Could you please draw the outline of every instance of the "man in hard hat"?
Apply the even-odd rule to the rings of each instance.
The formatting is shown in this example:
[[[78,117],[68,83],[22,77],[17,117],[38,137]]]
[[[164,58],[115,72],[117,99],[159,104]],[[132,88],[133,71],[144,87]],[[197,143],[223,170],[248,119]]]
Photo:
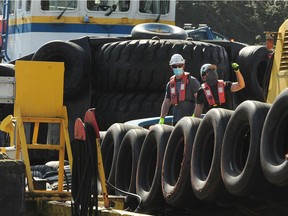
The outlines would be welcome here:
[[[197,95],[196,105],[194,115],[196,117],[200,117],[202,113],[204,105],[207,110],[216,107],[228,108],[226,102],[228,92],[237,92],[245,87],[245,82],[243,77],[239,69],[239,65],[236,63],[232,63],[232,67],[236,75],[237,82],[218,80],[217,66],[212,64],[205,64],[201,67],[200,72],[201,77],[204,82],[199,89]]]
[[[267,34],[266,37],[266,45],[267,49],[273,51],[274,47],[274,38],[272,34]]]
[[[183,57],[179,54],[174,54],[171,58],[169,63],[170,67],[174,74],[170,79],[166,86],[166,92],[164,100],[162,104],[160,117],[159,124],[163,124],[171,106],[172,106],[173,110],[173,125],[175,125],[182,117],[187,116],[191,116],[193,113],[195,107],[195,103],[198,89],[199,89],[200,85],[199,81],[194,77],[189,74],[189,73],[184,71],[185,65],[185,61]]]

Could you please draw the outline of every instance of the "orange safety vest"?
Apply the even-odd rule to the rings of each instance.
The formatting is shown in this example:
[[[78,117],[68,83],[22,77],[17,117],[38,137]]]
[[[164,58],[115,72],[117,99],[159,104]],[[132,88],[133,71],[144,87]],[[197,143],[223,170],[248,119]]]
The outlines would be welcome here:
[[[171,104],[174,105],[178,105],[178,100],[176,90],[176,79],[174,74],[170,79],[170,84],[171,100]],[[190,74],[185,72],[182,77],[181,82],[181,84],[179,96],[179,102],[185,100],[186,91],[186,87],[189,80],[188,77],[189,75]]]
[[[207,83],[203,83],[202,86],[203,89],[207,100],[210,106],[217,106],[213,95],[209,85]],[[217,87],[219,101],[219,105],[225,103],[225,91],[224,89],[225,85],[223,80],[218,80]]]

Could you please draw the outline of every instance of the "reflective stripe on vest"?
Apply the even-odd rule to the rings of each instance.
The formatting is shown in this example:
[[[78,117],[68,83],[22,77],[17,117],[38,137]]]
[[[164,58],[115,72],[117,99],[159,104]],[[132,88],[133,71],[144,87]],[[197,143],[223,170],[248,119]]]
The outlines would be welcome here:
[[[176,79],[174,74],[170,79],[170,84],[171,100],[171,104],[173,105],[177,105],[178,103],[177,93],[176,88]],[[185,72],[183,76],[182,76],[180,89],[179,98],[179,102],[185,100],[186,90],[187,84],[189,80],[188,79],[189,73],[187,73]]]
[[[207,100],[210,106],[217,106],[213,95],[209,85],[207,83],[203,83],[202,86],[203,89]],[[225,103],[225,95],[224,86],[225,88],[224,81],[222,80],[218,80],[217,88],[218,94],[219,103],[218,105]]]

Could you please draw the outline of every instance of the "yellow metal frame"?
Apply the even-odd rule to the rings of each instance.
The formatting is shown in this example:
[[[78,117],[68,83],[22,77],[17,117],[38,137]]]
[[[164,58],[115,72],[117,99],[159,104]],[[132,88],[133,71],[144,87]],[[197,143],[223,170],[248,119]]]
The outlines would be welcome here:
[[[14,110],[14,117],[8,116],[5,122],[0,128],[4,128],[16,139],[12,139],[16,147],[16,159],[20,159],[21,153],[25,164],[29,193],[39,193],[59,197],[59,194],[65,196],[71,196],[71,192],[63,192],[63,185],[65,151],[66,148],[71,171],[72,171],[72,161],[73,161],[68,130],[68,117],[66,108],[63,104],[64,69],[64,62],[45,62],[23,61],[16,61],[15,68],[16,88]],[[31,171],[28,149],[49,150],[55,150],[59,151],[58,190],[49,191],[43,190],[34,190],[33,181]],[[38,132],[40,123],[52,123],[60,124],[59,139],[59,145],[45,143],[43,144],[37,143]],[[24,128],[24,123],[34,123],[34,128],[33,132],[32,143],[27,143],[27,140]]]
[[[276,46],[274,56],[273,66],[272,67],[270,79],[268,93],[267,98],[267,102],[272,104],[273,102],[276,98],[281,92],[282,91],[288,87],[288,33],[288,20],[286,20],[280,27],[278,31],[277,38]]]

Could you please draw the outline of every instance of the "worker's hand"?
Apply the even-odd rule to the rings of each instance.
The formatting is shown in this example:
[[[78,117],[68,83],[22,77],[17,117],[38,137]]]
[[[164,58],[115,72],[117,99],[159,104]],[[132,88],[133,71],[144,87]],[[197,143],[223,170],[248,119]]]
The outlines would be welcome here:
[[[234,71],[238,71],[239,69],[239,65],[236,63],[232,63],[232,67]]]
[[[164,118],[160,118],[159,120],[159,124],[164,124]]]

